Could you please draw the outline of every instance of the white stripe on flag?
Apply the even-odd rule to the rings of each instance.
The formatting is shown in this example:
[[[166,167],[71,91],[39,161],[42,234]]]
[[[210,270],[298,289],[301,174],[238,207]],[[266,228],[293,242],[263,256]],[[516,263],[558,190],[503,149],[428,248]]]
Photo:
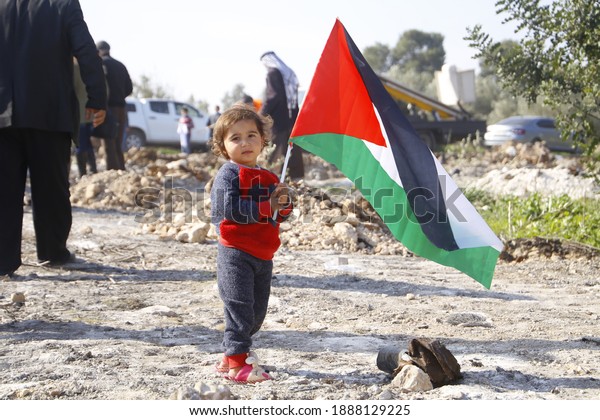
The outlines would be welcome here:
[[[501,252],[503,248],[503,244],[497,237],[480,215],[474,207],[462,193],[454,181],[449,175],[435,156],[433,156],[438,174],[438,178],[441,186],[444,199],[447,204],[447,211],[452,231],[454,235],[456,242],[461,249],[466,248],[472,248],[484,246],[490,246]]]
[[[403,188],[403,185],[399,175],[397,167],[392,151],[386,131],[384,127],[380,116],[376,107],[373,106],[374,111],[379,123],[380,130],[385,140],[387,148],[380,146],[372,142],[363,140],[365,144],[374,157],[380,164],[383,170],[387,173],[389,177],[401,187]]]

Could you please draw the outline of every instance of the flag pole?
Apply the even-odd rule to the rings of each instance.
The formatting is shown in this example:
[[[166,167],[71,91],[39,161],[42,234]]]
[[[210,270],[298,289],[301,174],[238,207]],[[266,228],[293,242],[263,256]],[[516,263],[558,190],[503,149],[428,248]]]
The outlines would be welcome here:
[[[288,146],[282,170],[282,173],[279,180],[281,183],[284,179],[288,164],[293,146],[293,142],[288,142]]]
[[[281,175],[279,181],[282,182],[285,178],[286,171],[293,147],[293,143],[292,142],[288,142],[288,146],[283,166]],[[273,220],[277,221],[278,211],[276,211],[273,216]]]

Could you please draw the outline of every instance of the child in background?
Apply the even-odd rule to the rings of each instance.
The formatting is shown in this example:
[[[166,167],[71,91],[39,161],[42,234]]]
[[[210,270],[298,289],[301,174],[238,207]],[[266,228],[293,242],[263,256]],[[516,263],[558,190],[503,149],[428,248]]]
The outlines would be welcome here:
[[[223,342],[224,358],[215,368],[227,378],[242,383],[253,383],[271,379],[270,375],[259,365],[255,353],[250,351],[253,336],[260,328],[265,318],[269,299],[273,264],[272,259],[280,244],[279,233],[279,222],[288,216],[292,210],[288,187],[280,181],[275,174],[256,165],[259,154],[268,143],[271,126],[271,120],[260,115],[252,108],[239,103],[223,113],[215,125],[212,149],[217,156],[221,155],[229,160],[218,171],[211,189],[211,216],[219,235],[217,263],[218,289],[224,305],[225,329]],[[277,220],[272,219],[277,212]]]
[[[187,155],[191,154],[191,130],[195,127],[192,118],[188,114],[189,110],[185,107],[182,107],[180,111],[181,116],[178,122],[177,132],[180,136],[181,152]]]

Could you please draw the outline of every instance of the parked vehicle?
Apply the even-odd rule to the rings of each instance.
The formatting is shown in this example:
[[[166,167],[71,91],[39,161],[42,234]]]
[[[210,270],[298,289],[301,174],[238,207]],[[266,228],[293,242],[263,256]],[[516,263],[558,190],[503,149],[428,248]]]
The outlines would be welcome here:
[[[498,146],[510,141],[525,143],[532,143],[544,141],[547,147],[552,150],[573,151],[574,147],[571,141],[562,141],[560,131],[556,129],[554,119],[546,117],[536,116],[512,116],[487,127],[487,130],[484,135],[484,146]]]
[[[208,117],[192,105],[168,99],[142,98],[127,98],[126,105],[128,113],[129,127],[125,142],[127,148],[136,147],[142,147],[148,145],[162,145],[179,147],[179,135],[177,131],[178,121],[181,115],[180,111],[183,106],[188,109],[188,115],[193,119],[194,125],[191,141],[192,148],[206,147],[208,140],[208,128],[206,124]]]
[[[473,118],[466,110],[447,105],[435,99],[413,90],[404,85],[383,76],[379,75],[380,80],[386,89],[395,100],[406,104],[416,112],[412,113],[408,112],[406,116],[415,130],[431,150],[435,151],[441,146],[455,141],[459,141],[469,135],[474,136],[485,131],[486,121]]]

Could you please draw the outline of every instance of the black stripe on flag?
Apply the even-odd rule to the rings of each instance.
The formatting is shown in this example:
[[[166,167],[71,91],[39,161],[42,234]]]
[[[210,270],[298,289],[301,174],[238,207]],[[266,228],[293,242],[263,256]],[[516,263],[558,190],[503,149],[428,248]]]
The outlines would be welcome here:
[[[348,47],[355,65],[360,73],[372,101],[379,113],[388,137],[401,181],[406,192],[413,212],[421,225],[423,231],[429,240],[437,247],[451,252],[459,248],[455,240],[447,214],[447,210],[438,177],[437,170],[433,155],[403,114],[400,109],[366,61],[349,35],[344,29]]]

